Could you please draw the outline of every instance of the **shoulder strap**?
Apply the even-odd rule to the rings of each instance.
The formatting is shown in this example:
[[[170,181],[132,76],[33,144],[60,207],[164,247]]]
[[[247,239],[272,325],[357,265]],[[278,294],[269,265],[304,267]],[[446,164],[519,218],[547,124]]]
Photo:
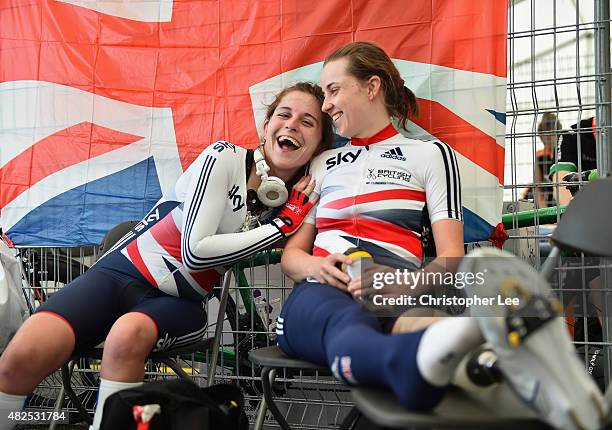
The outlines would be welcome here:
[[[249,178],[250,174],[254,161],[254,151],[252,150],[247,150],[246,154],[245,167],[245,172],[247,183]]]

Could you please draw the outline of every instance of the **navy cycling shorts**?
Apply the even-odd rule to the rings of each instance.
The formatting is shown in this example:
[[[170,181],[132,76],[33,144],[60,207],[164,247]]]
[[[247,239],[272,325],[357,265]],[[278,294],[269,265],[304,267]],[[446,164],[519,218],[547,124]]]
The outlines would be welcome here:
[[[188,300],[169,295],[141,281],[127,275],[108,269],[95,266],[54,294],[36,310],[36,313],[46,312],[58,315],[71,326],[75,334],[75,353],[84,353],[104,341],[115,321],[124,314],[131,312],[140,312],[150,317],[157,326],[158,338],[153,351],[158,351],[185,346],[196,343],[202,339],[206,330],[207,318],[203,303]]]

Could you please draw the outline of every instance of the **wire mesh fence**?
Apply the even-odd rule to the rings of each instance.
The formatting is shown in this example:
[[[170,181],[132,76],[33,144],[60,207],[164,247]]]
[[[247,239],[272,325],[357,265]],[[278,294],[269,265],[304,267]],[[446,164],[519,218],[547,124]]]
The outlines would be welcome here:
[[[508,70],[506,128],[505,211],[509,213],[548,206],[556,209],[557,217],[549,223],[541,223],[537,217],[527,226],[510,230],[510,239],[505,247],[539,268],[551,249],[548,240],[563,212],[562,204],[567,204],[571,198],[566,189],[570,179],[566,174],[599,168],[599,175],[608,176],[612,173],[601,161],[608,158],[612,149],[609,142],[609,119],[602,117],[602,107],[610,106],[610,90],[602,91],[602,84],[610,80],[609,1],[589,0],[524,0],[510,2],[508,18]],[[577,254],[565,256],[550,281],[563,300],[568,327],[588,370],[595,375],[602,388],[609,382],[609,331],[606,327],[609,296],[612,285],[605,277],[607,261]],[[587,183],[586,175],[578,178],[577,189]]]
[[[571,131],[571,125],[595,115],[595,85],[600,77],[595,72],[594,37],[596,26],[594,19],[594,1],[537,0],[516,2],[509,9],[508,63],[506,142],[505,199],[517,201],[524,188],[537,177],[538,161],[538,150],[544,150],[546,145],[542,136],[551,136],[548,151],[544,151],[551,164],[557,159],[557,144],[564,134]],[[539,133],[537,127],[546,113],[556,116],[558,123],[551,128]],[[535,185],[540,188],[548,187],[546,178]]]
[[[586,170],[584,155],[597,140],[599,153],[612,152],[604,137],[610,124],[600,119],[601,106],[610,106],[610,93],[602,94],[599,84],[610,77],[609,69],[602,72],[600,53],[602,49],[609,51],[609,32],[606,46],[597,48],[595,43],[610,18],[598,14],[599,0],[516,0],[510,2],[508,16],[508,72],[505,146],[506,152],[504,211],[511,214],[545,206],[557,207],[557,218],[545,225],[535,216],[529,226],[520,227],[516,218],[508,218],[509,240],[504,247],[539,268],[551,249],[547,239],[563,211],[558,206],[567,183],[564,178],[550,178],[548,174],[552,166],[564,161],[558,148],[567,136],[577,134],[575,171]],[[224,323],[222,346],[215,372],[216,380],[234,382],[242,388],[247,398],[247,411],[253,423],[261,398],[259,370],[248,361],[248,351],[275,343],[275,320],[292,286],[292,282],[281,274],[278,262],[269,259],[258,263],[246,263],[236,275]],[[565,306],[568,329],[587,368],[603,389],[609,381],[610,337],[605,322],[612,311],[610,262],[578,254],[565,259],[550,279]],[[329,377],[301,372],[286,372],[278,376],[274,389],[281,410],[294,428],[337,428],[351,406],[347,388]],[[49,296],[84,271],[95,261],[97,250],[92,248],[22,248],[20,255],[26,281],[25,292],[32,310]],[[76,364],[73,382],[88,409],[93,412],[97,388],[99,361],[83,360]],[[56,373],[43,382],[29,400],[29,406],[53,409],[60,390],[61,381]],[[198,384],[205,385],[211,351],[181,357],[183,366]],[[162,365],[149,363],[145,380],[174,377],[174,373]],[[218,302],[212,297],[207,304],[209,319],[208,336],[214,333]],[[63,407],[77,418],[74,407],[68,403]],[[579,124],[596,116],[595,123]],[[276,424],[268,419],[266,425],[276,429]],[[581,179],[576,186],[581,187],[586,181]]]

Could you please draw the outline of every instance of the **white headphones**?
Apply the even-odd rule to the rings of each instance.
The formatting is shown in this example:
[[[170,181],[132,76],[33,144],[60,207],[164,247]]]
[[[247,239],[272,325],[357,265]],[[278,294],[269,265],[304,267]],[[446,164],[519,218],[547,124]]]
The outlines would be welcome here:
[[[256,173],[261,179],[261,183],[257,190],[257,195],[260,201],[265,205],[269,207],[276,207],[280,206],[286,202],[288,198],[288,193],[284,181],[277,177],[267,175],[267,173],[270,169],[265,160],[263,153],[259,147],[254,150],[254,160],[256,167]]]

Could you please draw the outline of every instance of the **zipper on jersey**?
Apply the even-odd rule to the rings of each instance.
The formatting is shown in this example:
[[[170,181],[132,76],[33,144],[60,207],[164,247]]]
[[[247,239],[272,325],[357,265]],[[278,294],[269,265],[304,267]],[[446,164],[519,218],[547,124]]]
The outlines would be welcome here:
[[[360,246],[361,236],[359,228],[359,224],[357,218],[356,199],[361,193],[364,188],[365,184],[366,172],[370,156],[369,145],[366,145],[363,147],[364,151],[364,160],[361,164],[361,170],[357,188],[354,196],[352,220],[354,225],[354,231],[356,231],[358,237],[356,238],[357,242],[356,246]]]

